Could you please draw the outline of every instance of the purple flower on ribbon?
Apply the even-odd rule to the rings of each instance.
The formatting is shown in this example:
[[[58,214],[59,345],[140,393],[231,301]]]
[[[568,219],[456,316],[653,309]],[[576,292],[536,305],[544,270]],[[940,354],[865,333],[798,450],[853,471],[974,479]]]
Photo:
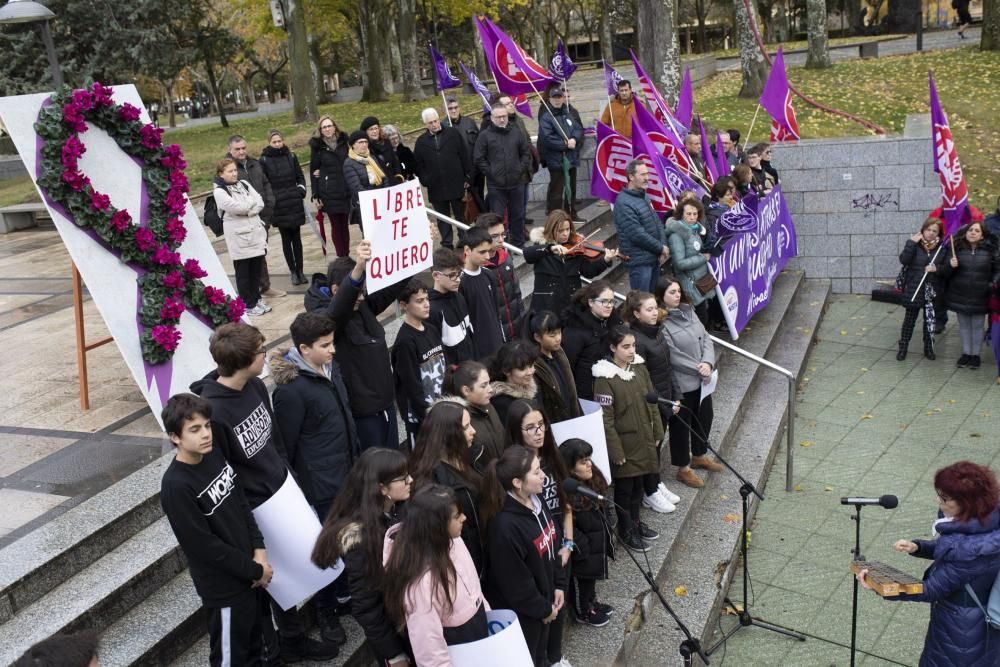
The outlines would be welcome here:
[[[91,206],[96,211],[106,211],[110,206],[110,196],[92,190],[91,195]]]
[[[203,291],[204,294],[210,304],[215,305],[219,305],[225,302],[226,296],[222,289],[211,286],[206,286]]]
[[[84,89],[73,91],[72,98],[72,103],[82,111],[88,111],[92,109],[94,105],[94,99],[93,94],[89,91]]]
[[[63,166],[68,170],[77,170],[77,161],[86,151],[85,145],[79,140],[77,136],[71,135],[64,144],[62,149],[61,156]]]
[[[140,142],[142,146],[150,150],[154,150],[160,148],[162,144],[162,135],[164,131],[151,123],[142,126],[140,130]]]
[[[87,126],[83,115],[84,110],[76,104],[71,102],[63,106],[63,119],[65,124],[75,133],[82,133],[87,131]]]
[[[186,309],[183,302],[172,297],[168,297],[161,308],[160,314],[161,320],[178,320]]]
[[[183,290],[185,286],[185,282],[184,275],[179,271],[171,271],[166,274],[163,279],[163,285],[168,288],[178,290]]]
[[[188,278],[194,279],[198,279],[208,276],[207,272],[201,267],[199,261],[192,258],[184,261],[184,271]]]
[[[176,245],[180,245],[186,239],[186,229],[182,221],[179,218],[173,217],[168,219],[167,223],[165,227],[171,242]]]
[[[185,174],[180,169],[175,169],[170,172],[170,180],[171,184],[174,189],[183,193],[187,193],[189,190],[189,183]]]
[[[183,158],[183,154],[179,145],[175,144],[164,147],[164,152],[165,156],[160,160],[162,165],[170,169],[177,170],[182,170],[187,167],[187,163]]]
[[[230,301],[227,313],[227,316],[231,322],[238,322],[243,316],[246,310],[245,304],[241,297],[238,297]]]
[[[187,200],[183,191],[176,188],[171,188],[168,192],[165,198],[164,203],[168,210],[175,215],[181,215],[185,212]]]
[[[148,252],[154,248],[156,244],[154,235],[150,229],[143,227],[141,228],[136,228],[134,232],[134,238],[137,248],[142,252]]]
[[[151,336],[154,341],[167,352],[171,352],[176,349],[181,338],[181,333],[176,327],[169,325],[157,325],[152,328],[151,332]]]
[[[162,244],[157,246],[151,258],[153,263],[166,266],[176,265],[180,263],[180,255],[170,249],[167,245]]]
[[[119,210],[115,212],[110,221],[111,226],[118,232],[122,233],[131,225],[132,221],[130,214],[125,210]]]
[[[111,106],[113,103],[113,88],[105,86],[98,82],[95,82],[92,87],[94,103],[99,106]]]
[[[89,185],[90,180],[80,172],[73,170],[66,170],[63,174],[63,179],[73,190],[78,191],[82,190],[85,186]]]
[[[122,104],[119,110],[119,116],[123,121],[130,122],[138,121],[141,116],[141,110],[127,102]]]

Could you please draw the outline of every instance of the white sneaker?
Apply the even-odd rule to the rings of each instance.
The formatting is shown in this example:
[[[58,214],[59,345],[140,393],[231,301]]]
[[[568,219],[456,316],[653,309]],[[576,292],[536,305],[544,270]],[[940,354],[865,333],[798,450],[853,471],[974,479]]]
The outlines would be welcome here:
[[[564,657],[558,662],[552,663],[551,667],[572,667],[571,663]]]
[[[261,301],[259,301],[257,305],[247,310],[247,314],[258,316],[265,314],[271,311],[272,309]]]
[[[668,513],[672,512],[676,509],[674,505],[669,502],[658,493],[656,493],[644,497],[642,504],[656,512],[661,513]]]
[[[673,504],[677,504],[681,499],[680,497],[672,492],[667,488],[663,482],[660,482],[658,486],[658,490],[664,499]]]

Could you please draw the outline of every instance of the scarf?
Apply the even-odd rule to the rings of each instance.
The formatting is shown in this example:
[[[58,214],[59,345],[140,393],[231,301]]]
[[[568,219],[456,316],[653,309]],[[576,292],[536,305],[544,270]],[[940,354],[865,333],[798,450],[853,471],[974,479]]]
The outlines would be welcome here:
[[[373,187],[379,187],[385,178],[385,174],[371,155],[367,157],[363,157],[359,155],[351,148],[348,154],[349,159],[354,160],[366,166],[369,182]]]
[[[929,242],[922,240],[920,240],[926,252],[929,254],[936,249],[939,244],[939,240],[935,239],[933,242]]]
[[[939,524],[952,522],[954,518],[948,517],[942,517],[935,520],[932,525],[932,536],[935,538],[939,537],[939,533],[937,529]]]
[[[338,140],[339,138],[336,134],[332,137],[327,137],[321,134],[320,137],[323,141],[331,150],[335,150],[338,146],[339,142]]]

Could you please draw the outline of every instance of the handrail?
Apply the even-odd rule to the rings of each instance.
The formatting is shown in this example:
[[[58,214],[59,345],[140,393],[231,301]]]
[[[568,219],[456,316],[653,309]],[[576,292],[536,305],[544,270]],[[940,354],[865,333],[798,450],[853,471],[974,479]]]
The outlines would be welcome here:
[[[788,414],[786,456],[786,492],[790,492],[794,489],[793,480],[793,454],[795,403],[795,389],[796,377],[792,372],[765,359],[736,346],[729,342],[710,335],[712,341],[758,364],[775,371],[786,377],[789,383],[788,392]],[[470,226],[427,208],[427,213],[441,221],[447,223],[464,231],[470,229]],[[503,246],[510,251],[523,256],[523,250],[505,242]],[[626,296],[614,291],[615,299],[625,302]],[[591,283],[590,279],[581,276],[582,282]]]

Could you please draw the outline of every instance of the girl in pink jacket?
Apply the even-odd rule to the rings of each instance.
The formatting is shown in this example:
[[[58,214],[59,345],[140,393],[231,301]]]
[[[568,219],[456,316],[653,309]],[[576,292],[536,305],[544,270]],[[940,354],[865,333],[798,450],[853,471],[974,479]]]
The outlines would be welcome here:
[[[481,640],[488,636],[486,612],[491,608],[482,593],[476,567],[461,537],[465,517],[459,508],[452,490],[444,485],[430,484],[417,491],[410,499],[404,521],[388,531],[384,545],[385,578],[384,583],[384,599],[387,612],[401,629],[405,624],[417,665],[424,667],[449,667],[453,664],[447,646]]]

